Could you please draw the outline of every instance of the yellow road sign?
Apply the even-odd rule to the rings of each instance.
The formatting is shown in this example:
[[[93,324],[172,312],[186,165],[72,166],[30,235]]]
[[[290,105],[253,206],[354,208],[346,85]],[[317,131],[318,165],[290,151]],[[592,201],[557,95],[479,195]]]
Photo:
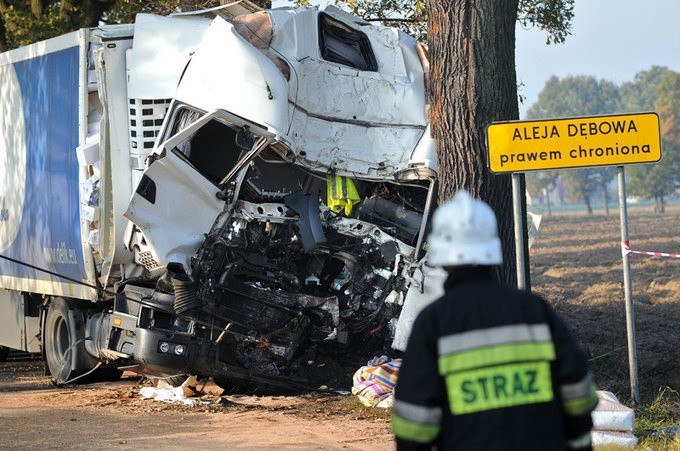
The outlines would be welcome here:
[[[493,123],[487,127],[488,163],[490,170],[496,173],[532,171],[597,166],[655,162],[661,159],[661,146],[658,115],[654,113],[633,114],[532,121],[518,121]]]

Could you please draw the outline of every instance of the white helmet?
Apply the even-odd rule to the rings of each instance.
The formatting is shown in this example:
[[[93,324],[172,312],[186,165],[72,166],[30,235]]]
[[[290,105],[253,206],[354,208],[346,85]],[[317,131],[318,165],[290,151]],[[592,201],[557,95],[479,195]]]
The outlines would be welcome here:
[[[428,238],[428,262],[435,266],[497,265],[502,263],[502,254],[501,243],[498,237],[496,217],[489,205],[480,200],[475,199],[465,190],[459,190],[450,201],[443,204],[435,211],[432,221],[432,230]]]

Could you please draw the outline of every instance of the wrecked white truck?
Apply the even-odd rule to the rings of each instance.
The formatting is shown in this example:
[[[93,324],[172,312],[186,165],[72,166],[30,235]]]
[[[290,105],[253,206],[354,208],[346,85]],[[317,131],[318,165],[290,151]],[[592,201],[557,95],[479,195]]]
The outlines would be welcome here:
[[[377,350],[404,347],[414,306],[437,294],[437,277],[423,263],[425,230],[435,197],[436,170],[426,111],[424,53],[414,39],[395,29],[368,24],[333,7],[257,11],[244,1],[212,10],[166,17],[139,15],[134,24],[83,30],[0,54],[0,123],[2,230],[0,245],[0,346],[41,353],[56,384],[68,383],[82,377],[116,377],[123,368],[161,378],[197,373],[225,381],[283,384],[321,353],[371,344]]]

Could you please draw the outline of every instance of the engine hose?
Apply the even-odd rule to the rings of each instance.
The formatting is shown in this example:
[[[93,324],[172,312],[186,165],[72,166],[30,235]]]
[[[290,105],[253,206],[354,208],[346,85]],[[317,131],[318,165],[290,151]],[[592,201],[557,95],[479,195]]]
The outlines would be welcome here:
[[[176,313],[179,314],[189,311],[200,306],[200,300],[197,298],[193,280],[186,274],[177,274],[172,279],[172,283],[174,291],[174,297],[173,308]]]

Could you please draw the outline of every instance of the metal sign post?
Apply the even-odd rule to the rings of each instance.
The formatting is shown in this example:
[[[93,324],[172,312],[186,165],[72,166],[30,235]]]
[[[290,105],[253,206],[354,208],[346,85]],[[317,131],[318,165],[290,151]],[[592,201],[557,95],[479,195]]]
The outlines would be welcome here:
[[[624,251],[622,246],[623,275],[626,317],[626,322],[628,346],[629,369],[631,392],[631,398],[635,404],[639,404],[639,399],[635,329],[635,320],[634,307],[632,299],[632,291],[629,254]],[[617,166],[617,176],[621,231],[621,243],[628,243],[628,229],[625,178],[624,166]]]
[[[514,229],[516,257],[517,285],[519,289],[523,290],[527,287],[525,270],[524,253],[524,244],[523,223],[526,219],[526,212],[522,212],[522,204],[521,199],[522,193],[519,173],[512,173],[513,207]]]

